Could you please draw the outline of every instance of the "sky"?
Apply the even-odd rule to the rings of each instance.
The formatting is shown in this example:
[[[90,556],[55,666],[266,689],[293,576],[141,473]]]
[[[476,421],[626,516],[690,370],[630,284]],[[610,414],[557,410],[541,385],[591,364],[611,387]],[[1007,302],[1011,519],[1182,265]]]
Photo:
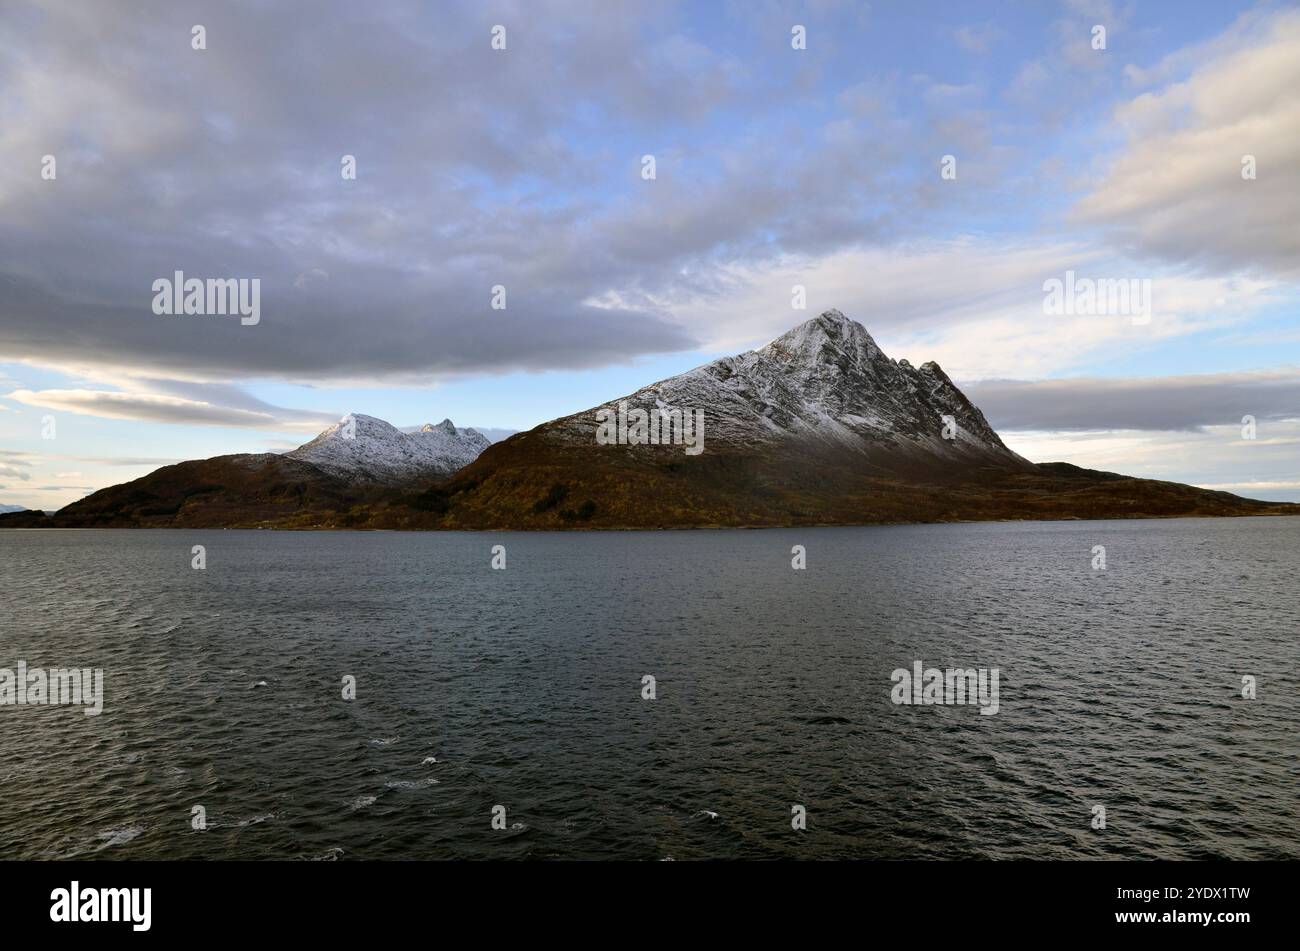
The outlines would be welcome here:
[[[765,341],[832,306],[861,322],[890,357],[938,361],[1023,456],[1300,502],[1300,9],[1295,2],[1016,0],[1004,2],[489,2],[0,2],[0,503],[50,510],[180,459],[290,449],[351,411],[409,426],[450,418],[463,427],[524,430]],[[184,276],[259,280],[259,317],[155,313],[155,280]],[[1049,307],[1047,288],[1070,275],[1145,287],[1150,308]]]

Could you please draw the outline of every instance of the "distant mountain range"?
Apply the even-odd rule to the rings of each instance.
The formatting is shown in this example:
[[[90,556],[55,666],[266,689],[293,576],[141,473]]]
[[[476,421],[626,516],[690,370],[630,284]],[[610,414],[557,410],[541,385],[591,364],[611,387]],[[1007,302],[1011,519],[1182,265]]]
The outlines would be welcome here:
[[[9,513],[27,511],[25,507],[17,505],[4,504],[0,504],[0,514],[5,514]]]
[[[49,516],[31,512],[0,518],[0,526],[113,527],[226,526],[326,527],[357,523],[357,512],[365,512],[369,501],[409,493],[410,489],[441,481],[474,460],[491,442],[473,429],[459,429],[449,420],[404,432],[374,417],[351,413],[304,445],[285,453],[235,454],[165,466],[135,481],[97,491]]]
[[[982,414],[934,362],[917,367],[887,358],[862,326],[834,309],[803,323],[760,349],[711,363],[604,404],[493,443],[474,429],[458,429],[448,420],[405,433],[376,418],[355,413],[290,453],[226,456],[169,466],[129,483],[101,490],[51,515],[27,512],[0,516],[0,526],[216,527],[450,529],[677,528],[1026,519],[1063,519],[1300,514],[1300,505],[1262,502],[1174,483],[1140,479],[1058,463],[1033,464],[1007,448]]]
[[[449,476],[472,462],[491,444],[489,439],[473,429],[459,429],[447,418],[437,425],[427,424],[413,432],[399,430],[383,420],[360,414],[351,414],[304,445],[284,455],[312,465],[348,484],[398,485]]]

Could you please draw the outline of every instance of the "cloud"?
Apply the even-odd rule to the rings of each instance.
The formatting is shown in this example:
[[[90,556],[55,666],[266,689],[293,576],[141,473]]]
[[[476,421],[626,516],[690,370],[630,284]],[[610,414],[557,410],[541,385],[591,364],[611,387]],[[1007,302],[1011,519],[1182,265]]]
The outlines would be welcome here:
[[[1139,95],[1118,107],[1114,118],[1127,137],[1127,147],[1109,165],[1077,207],[1077,220],[1109,229],[1112,239],[1146,255],[1221,271],[1252,270],[1293,278],[1300,276],[1300,94],[1300,11],[1286,10],[1266,17],[1248,16],[1223,38],[1199,50],[1208,60],[1181,55],[1148,71],[1129,70],[1130,79],[1139,83],[1167,77],[1180,67],[1193,70],[1186,79]],[[1250,155],[1256,164],[1256,180],[1243,180],[1243,157]]]
[[[380,16],[340,0],[304,16],[289,7],[248,2],[137,4],[128,9],[10,4],[0,51],[0,265],[0,354],[44,364],[131,368],[160,378],[333,380],[415,384],[478,372],[590,367],[694,347],[694,338],[650,310],[611,312],[579,304],[599,276],[638,269],[628,255],[659,247],[648,234],[633,248],[609,215],[593,216],[592,183],[608,184],[617,158],[601,140],[632,122],[661,143],[667,128],[689,128],[736,96],[736,63],[667,26],[657,5],[592,6],[576,17],[565,4],[541,0],[484,10],[471,2],[440,9],[436,28],[420,3],[395,3]],[[150,311],[152,281],[179,269],[193,277],[259,277],[262,323],[244,328],[230,318],[158,317]],[[59,161],[56,181],[42,181],[32,164],[48,152]],[[508,51],[490,49],[490,26],[510,23]],[[194,52],[187,41],[194,21],[207,26],[208,49]],[[342,154],[357,155],[357,180],[345,182],[338,172]],[[492,287],[508,288],[508,308],[491,310]],[[607,248],[624,242],[621,259]]]
[[[788,255],[819,256],[917,234],[971,206],[1008,159],[991,147],[987,121],[967,108],[976,86],[929,84],[922,92],[925,116],[902,114],[911,92],[874,111],[788,87],[725,51],[726,33],[687,31],[657,3],[572,6],[542,0],[485,10],[470,2],[440,8],[438,29],[430,28],[421,3],[395,4],[380,17],[338,0],[308,17],[276,4],[142,4],[123,9],[18,6],[0,46],[0,80],[10,94],[0,122],[0,354],[52,367],[76,366],[157,378],[226,381],[246,379],[421,386],[477,374],[601,367],[699,347],[709,327],[662,307],[666,295],[708,294],[729,267],[760,267]],[[262,321],[253,327],[232,318],[153,315],[151,282],[179,270],[192,277],[259,277]],[[942,189],[934,163],[916,157],[960,151],[966,190]],[[782,80],[818,68],[818,56],[772,58]],[[49,153],[59,158],[57,181],[41,181],[31,158]],[[509,23],[509,49],[490,50],[489,27]],[[638,160],[647,151],[658,157],[658,179],[641,181]],[[207,25],[208,50],[189,49],[191,23]],[[355,182],[338,174],[343,154],[358,158]],[[821,56],[834,40],[829,21],[817,34]],[[497,284],[508,292],[505,310],[490,306]],[[818,11],[852,17],[852,4]],[[788,51],[788,22],[774,35]],[[594,303],[613,293],[619,307]],[[733,17],[753,25],[743,5]]]
[[[167,423],[246,427],[316,433],[335,422],[343,414],[293,409],[268,403],[231,384],[205,383],[144,377],[110,371],[97,374],[98,382],[117,388],[113,390],[80,388],[76,389],[16,390],[5,397],[28,405],[105,418]]]
[[[1300,470],[1300,422],[1292,419],[1268,423],[1266,429],[1276,434],[1272,439],[1243,440],[1240,425],[1213,426],[1197,431],[1169,432],[1127,430],[1087,433],[1045,433],[1011,432],[1003,437],[1012,449],[1034,461],[1063,461],[1089,468],[1118,472],[1129,475],[1224,489],[1247,497],[1278,501],[1300,502],[1300,488],[1293,488],[1296,472]]]
[[[987,23],[979,26],[971,25],[959,26],[954,32],[954,38],[958,45],[968,52],[981,55],[988,53],[994,45],[1006,36],[1006,32],[995,24]]]
[[[1300,490],[1300,481],[1257,481],[1255,482],[1218,483],[1200,485],[1201,488],[1234,492],[1261,492],[1279,490]]]
[[[294,279],[294,287],[300,289],[305,288],[309,283],[319,280],[328,280],[329,276],[327,272],[318,267],[314,267],[300,274]]]
[[[60,460],[108,466],[154,466],[171,464],[182,460],[174,458],[131,456],[114,456],[110,457],[57,454],[39,454],[17,451],[0,450],[0,458],[9,465],[30,467],[39,463]]]
[[[277,422],[272,415],[214,405],[209,403],[145,393],[130,393],[77,389],[51,389],[42,391],[20,390],[7,394],[8,398],[32,406],[106,418],[155,422],[263,428],[270,428]]]
[[[1110,95],[1123,76],[1122,61],[1111,45],[1129,26],[1130,9],[1118,9],[1107,0],[1068,0],[1062,5],[1061,14],[1050,24],[1044,42],[1049,47],[1045,54],[1023,64],[1003,92],[1008,102],[1050,126],[1063,125],[1079,112]],[[1093,49],[1093,29],[1097,26],[1106,28],[1107,49]]]
[[[267,418],[274,428],[316,433],[336,422],[344,413],[302,410],[276,405],[255,397],[239,386],[219,383],[206,383],[129,375],[104,374],[102,380],[121,389],[146,395],[157,395],[210,405],[218,409],[251,414]]]
[[[1246,415],[1255,418],[1261,439],[1266,435],[1263,421],[1300,419],[1300,369],[1141,379],[1068,379],[1037,381],[988,381],[965,384],[962,389],[982,410],[996,429],[1010,431],[1109,431],[1113,430],[1192,431],[1218,425],[1240,425]]]
[[[971,237],[948,241],[913,242],[898,247],[857,249],[818,256],[787,256],[762,266],[718,267],[713,284],[703,289],[688,285],[655,301],[683,322],[699,321],[696,330],[711,352],[731,352],[764,343],[813,313],[835,306],[865,326],[890,356],[937,361],[957,379],[1041,377],[1069,370],[1118,345],[1130,351],[1213,328],[1232,326],[1276,299],[1277,285],[1271,281],[1195,276],[1137,265],[1084,245],[1061,241],[1008,241]],[[1151,322],[1135,326],[1131,318],[1100,316],[1058,316],[1044,314],[1044,281],[1063,277],[1068,269],[1091,278],[1135,278],[1151,280]],[[792,287],[806,288],[807,310],[792,310]],[[618,307],[617,296],[602,299],[603,306]]]
[[[1162,270],[1147,270],[1123,260],[1096,257],[1065,266],[1077,268],[1080,277],[1151,280],[1152,315],[1149,322],[1135,324],[1131,317],[1095,315],[1087,316],[1044,315],[1042,281],[1033,287],[1033,302],[1029,302],[1024,285],[1006,288],[1000,295],[990,296],[983,315],[971,315],[938,333],[912,334],[898,341],[897,349],[905,355],[936,360],[958,379],[1047,377],[1071,371],[1082,365],[1091,365],[1117,351],[1130,355],[1158,350],[1162,345],[1206,331],[1240,325],[1277,300],[1281,289],[1275,282],[1224,277],[1200,277]],[[1064,268],[1050,277],[1064,279]]]
[[[1023,245],[970,239],[941,242],[920,242],[902,247],[853,249],[824,255],[786,255],[763,266],[739,265],[718,267],[713,283],[705,288],[685,286],[657,301],[684,322],[705,313],[698,330],[711,351],[726,351],[761,344],[820,311],[834,306],[864,325],[874,336],[890,341],[943,333],[968,320],[986,317],[1005,307],[1041,312],[1043,280],[1091,256],[1076,246],[1060,244]],[[806,310],[793,310],[792,288],[797,285],[807,290]]]
[[[88,457],[66,456],[62,458],[91,463],[99,465],[119,467],[155,467],[169,465],[184,461],[180,458],[164,457],[136,457],[132,456],[116,457]]]

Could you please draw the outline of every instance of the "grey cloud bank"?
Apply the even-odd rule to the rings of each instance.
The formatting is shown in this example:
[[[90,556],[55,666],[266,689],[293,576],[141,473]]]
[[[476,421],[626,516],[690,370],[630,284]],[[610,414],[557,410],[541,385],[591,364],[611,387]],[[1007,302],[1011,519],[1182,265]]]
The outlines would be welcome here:
[[[678,29],[657,4],[512,3],[488,12],[472,2],[439,7],[436,19],[422,3],[389,4],[380,13],[341,2],[315,4],[309,17],[293,6],[250,3],[19,4],[0,33],[0,77],[22,119],[0,131],[0,356],[63,366],[122,368],[159,377],[420,383],[481,373],[599,367],[649,354],[694,350],[713,330],[701,316],[683,318],[673,304],[728,293],[725,270],[791,253],[815,255],[916,231],[946,199],[933,184],[900,183],[881,172],[941,140],[962,143],[967,176],[988,175],[979,123],[943,111],[917,130],[885,113],[888,137],[864,122],[828,122],[819,131],[746,129],[743,122],[799,95],[798,78],[818,75],[815,58],[782,59],[793,83],[760,74]],[[150,310],[154,282],[176,273],[261,279],[261,318],[255,330],[232,321],[155,317]],[[731,106],[744,118],[737,140],[724,153],[693,145],[693,130]],[[647,141],[659,143],[660,177],[651,186],[639,180],[637,161]],[[489,49],[489,28],[508,21],[517,39],[504,54]],[[58,158],[57,180],[41,181],[33,163],[46,152]],[[190,25],[206,26],[207,49],[190,49]],[[341,178],[340,158],[356,155],[357,179]],[[507,309],[490,308],[491,288],[507,287]],[[881,197],[887,193],[910,207],[905,217]]]
[[[1247,414],[1258,420],[1300,418],[1300,372],[1261,372],[1144,379],[1071,379],[1040,381],[986,381],[966,384],[962,387],[997,429],[1010,431],[1193,430],[1215,425],[1239,425]]]
[[[727,91],[726,76],[716,69],[715,95],[700,95],[698,57],[673,45],[633,58],[642,19],[617,11],[565,18],[547,4],[521,5],[512,15],[533,37],[503,57],[465,39],[491,25],[471,3],[440,12],[438,29],[422,4],[395,4],[378,16],[339,2],[301,10],[264,4],[17,5],[0,36],[0,80],[24,119],[0,133],[0,287],[5,309],[0,354],[49,362],[128,366],[165,376],[188,372],[224,379],[273,374],[290,379],[386,378],[599,365],[641,353],[692,349],[696,339],[661,316],[632,306],[615,313],[582,303],[611,262],[598,227],[578,225],[591,209],[498,190],[541,179],[559,190],[581,185],[590,163],[609,159],[567,145],[565,105],[582,96],[597,110],[689,119]],[[175,272],[261,278],[263,318],[254,335],[228,322],[151,318],[147,288]],[[32,159],[48,152],[60,159],[54,182],[31,175]],[[345,152],[358,154],[358,180],[342,180],[338,163]],[[187,42],[194,21],[207,26],[208,49],[194,52]],[[509,287],[509,309],[489,310],[490,288]],[[469,332],[477,323],[490,323],[491,333]]]

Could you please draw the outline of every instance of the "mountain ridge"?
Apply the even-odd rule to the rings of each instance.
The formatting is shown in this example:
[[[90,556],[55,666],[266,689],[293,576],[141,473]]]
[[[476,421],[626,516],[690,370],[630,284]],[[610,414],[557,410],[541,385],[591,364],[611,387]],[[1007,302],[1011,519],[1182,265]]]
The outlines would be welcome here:
[[[476,430],[459,430],[448,420],[406,433],[377,418],[354,413],[301,447],[283,455],[225,456],[168,466],[133,482],[99,491],[51,516],[33,512],[0,516],[0,527],[49,526],[337,528],[525,530],[746,527],[1006,520],[1300,514],[1300,505],[1262,502],[1174,483],[1132,478],[1059,463],[1033,464],[1008,448],[978,409],[936,363],[889,359],[862,325],[830,309],[752,351],[719,359],[587,410],[559,418],[492,444]],[[698,424],[699,454],[683,440],[658,438],[689,417]]]
[[[473,461],[491,442],[474,429],[458,429],[449,418],[436,425],[427,423],[415,432],[402,431],[383,420],[365,414],[351,413],[308,442],[284,455],[316,466],[331,475],[349,482],[385,485],[398,484],[421,478],[436,478],[448,476]]]
[[[627,396],[543,425],[558,439],[580,441],[593,438],[594,412],[626,403],[649,407],[664,405],[703,408],[710,438],[730,449],[751,447],[759,443],[817,441],[879,453],[877,465],[889,462],[885,457],[932,453],[988,464],[1022,467],[1033,465],[1008,449],[980,412],[933,361],[918,367],[886,357],[864,327],[833,308],[791,329],[764,346],[736,356],[723,358],[644,387]],[[954,419],[952,438],[944,439],[944,416]]]

